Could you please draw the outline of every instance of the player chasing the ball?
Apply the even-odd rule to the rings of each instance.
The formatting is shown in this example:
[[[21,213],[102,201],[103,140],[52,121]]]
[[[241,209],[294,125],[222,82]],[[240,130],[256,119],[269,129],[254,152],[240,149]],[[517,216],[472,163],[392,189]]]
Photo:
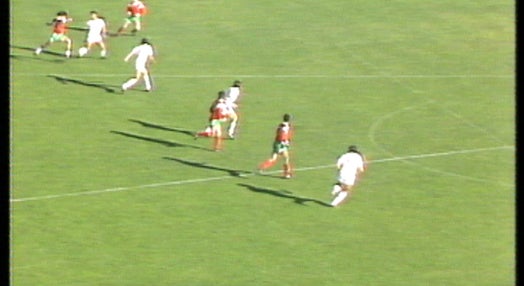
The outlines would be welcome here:
[[[103,58],[105,58],[107,54],[106,45],[104,42],[107,34],[107,28],[106,23],[103,17],[101,17],[97,11],[90,11],[90,17],[91,19],[86,22],[88,29],[85,45],[80,48],[78,52],[79,57],[85,56],[91,49],[95,44],[101,48],[100,55]]]
[[[209,110],[209,115],[206,128],[204,130],[196,132],[194,138],[195,139],[197,139],[201,137],[212,137],[213,135],[213,128],[212,123],[214,110],[218,103],[221,102],[225,102],[225,92],[223,91],[219,91],[218,94],[217,98],[212,102],[208,110]]]
[[[143,80],[145,85],[145,90],[148,92],[152,91],[152,84],[150,72],[150,66],[155,60],[154,54],[154,49],[152,45],[147,38],[143,38],[139,45],[135,46],[130,52],[124,59],[125,62],[128,62],[131,57],[136,56],[135,65],[135,71],[136,69],[135,77],[129,79],[122,84],[121,88],[122,92],[127,90],[136,84],[138,81]]]
[[[237,132],[238,117],[238,99],[242,96],[243,90],[243,86],[241,80],[235,80],[231,86],[225,91],[225,99],[229,109],[230,109],[229,124],[227,131],[230,139],[234,139]]]
[[[142,20],[143,16],[147,13],[147,7],[142,1],[138,0],[133,0],[128,3],[126,10],[127,16],[124,21],[124,23],[117,31],[116,36],[122,35],[122,34],[131,24],[135,25],[131,32],[133,36],[142,29]]]
[[[337,159],[336,166],[338,174],[337,177],[337,183],[334,184],[331,193],[333,199],[331,203],[332,207],[340,206],[345,201],[350,199],[352,195],[352,189],[358,179],[364,172],[367,166],[367,162],[365,157],[354,144],[348,147],[347,152],[342,155]]]
[[[49,24],[48,22],[47,25],[53,26],[52,34],[47,41],[35,49],[35,54],[38,55],[45,49],[55,42],[62,42],[66,43],[65,57],[70,58],[72,54],[72,40],[66,35],[68,30],[67,23],[74,21],[70,17],[66,11],[59,11]]]
[[[222,142],[223,141],[222,134],[222,124],[226,122],[229,119],[230,113],[229,109],[226,103],[225,96],[225,91],[219,91],[218,96],[217,103],[213,107],[211,116],[210,120],[211,120],[210,126],[211,125],[213,141],[213,151],[220,151],[223,149]]]
[[[277,162],[278,158],[284,158],[283,171],[283,177],[287,179],[292,178],[292,168],[290,162],[290,158],[289,154],[290,144],[292,137],[292,128],[290,123],[291,117],[288,113],[283,115],[283,120],[278,126],[276,130],[276,135],[273,143],[272,154],[270,158],[261,163],[258,167],[258,171],[259,173],[273,166]]]
[[[237,110],[238,106],[237,102],[242,93],[242,84],[240,80],[235,80],[231,86],[222,92],[222,97],[220,96],[211,103],[209,110],[210,115],[208,120],[208,124],[204,130],[195,133],[195,139],[198,139],[200,137],[211,137],[213,136],[211,123],[213,111],[214,108],[221,98],[224,99],[228,109],[228,116],[227,120],[229,123],[227,130],[228,135],[230,139],[234,139],[237,130],[238,114]]]
[[[200,137],[209,137],[213,138],[213,147],[214,151],[222,151],[223,138],[224,140],[222,133],[223,125],[230,120],[232,115],[230,107],[227,103],[227,97],[225,91],[219,91],[216,99],[212,103],[209,108],[210,114],[208,120],[208,126],[202,131],[196,133],[194,138],[196,139]]]

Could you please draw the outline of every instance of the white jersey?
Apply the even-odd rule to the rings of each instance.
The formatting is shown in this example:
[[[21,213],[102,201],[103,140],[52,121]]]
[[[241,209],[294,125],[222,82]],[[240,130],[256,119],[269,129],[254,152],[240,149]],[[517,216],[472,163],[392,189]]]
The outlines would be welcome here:
[[[360,172],[364,171],[364,160],[362,156],[358,153],[354,152],[348,152],[339,157],[336,164],[339,171],[339,177],[354,177]]]
[[[240,95],[240,87],[232,86],[226,90],[225,97],[227,103],[236,107],[236,102]]]
[[[152,46],[148,44],[142,44],[140,45],[135,47],[131,52],[132,55],[136,55],[137,57],[135,62],[135,66],[138,71],[146,71],[146,65],[149,58],[150,57],[154,56],[154,52]]]
[[[94,19],[87,21],[87,25],[89,29],[88,32],[88,38],[94,38],[101,37],[105,28],[106,24],[104,20],[103,19],[97,18],[98,19]]]

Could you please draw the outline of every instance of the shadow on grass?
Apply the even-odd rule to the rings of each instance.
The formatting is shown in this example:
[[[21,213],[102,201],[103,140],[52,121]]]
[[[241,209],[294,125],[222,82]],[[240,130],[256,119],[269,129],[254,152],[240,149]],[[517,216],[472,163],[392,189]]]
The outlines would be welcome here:
[[[15,49],[27,51],[30,51],[32,55],[31,56],[25,55],[18,55],[10,54],[10,58],[12,59],[21,60],[25,59],[38,60],[57,63],[62,63],[71,60],[65,57],[64,53],[60,53],[52,51],[47,50],[43,50],[41,54],[47,54],[52,55],[58,57],[60,57],[60,59],[50,59],[44,58],[34,54],[36,48],[32,47],[27,47],[11,45],[10,47]]]
[[[177,128],[173,128],[167,127],[160,125],[143,121],[134,119],[129,119],[129,121],[137,123],[145,127],[150,128],[158,129],[162,130],[175,132],[180,133],[193,137],[195,136],[195,132],[185,129]]]
[[[51,77],[63,84],[66,84],[71,83],[89,87],[93,87],[101,89],[109,93],[114,93],[118,90],[119,86],[115,85],[109,85],[100,83],[88,82],[80,80],[54,75],[48,75],[48,77]],[[112,88],[112,87],[116,87],[117,88]]]
[[[185,144],[174,142],[169,141],[161,139],[153,138],[141,135],[134,134],[126,132],[112,130],[111,133],[118,134],[127,137],[155,143],[161,144],[168,147],[182,147],[191,148],[209,151],[213,151],[213,150],[205,148],[198,146]]]
[[[87,32],[89,29],[85,27],[69,26],[68,25],[68,29],[71,30],[78,31],[82,31]]]
[[[239,177],[244,177],[242,176],[252,173],[248,171],[247,171],[231,169],[210,165],[206,163],[195,162],[176,158],[170,157],[163,157],[163,159],[175,161],[180,163],[194,167],[202,168],[206,169],[222,171],[227,172],[230,176]]]
[[[332,207],[331,205],[325,202],[315,199],[300,197],[295,195],[294,196],[292,192],[284,190],[275,190],[264,188],[259,187],[240,183],[236,185],[238,185],[246,188],[249,190],[254,192],[267,194],[278,197],[284,198],[291,199],[296,203],[301,205],[305,205],[305,203],[310,202],[312,202],[325,207]]]
[[[126,32],[121,32],[120,34],[117,32],[109,32],[108,31],[107,36],[112,37],[123,37],[121,36],[130,37],[137,37],[138,35],[138,33]]]

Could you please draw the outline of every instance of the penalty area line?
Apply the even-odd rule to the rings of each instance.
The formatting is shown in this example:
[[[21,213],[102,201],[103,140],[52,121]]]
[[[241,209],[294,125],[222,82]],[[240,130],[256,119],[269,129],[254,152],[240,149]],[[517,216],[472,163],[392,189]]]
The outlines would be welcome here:
[[[44,200],[69,197],[92,195],[115,192],[119,192],[140,189],[191,184],[236,178],[237,177],[228,175],[226,176],[222,176],[203,178],[185,180],[165,182],[140,185],[134,186],[110,188],[106,189],[80,192],[31,197],[10,199],[11,203],[31,201]],[[436,157],[448,156],[471,153],[499,150],[508,149],[514,149],[514,146],[503,146],[471,149],[434,153],[430,153],[414,155],[401,156],[381,159],[371,160],[367,163],[373,164],[385,162],[409,160]],[[300,171],[317,170],[327,168],[333,168],[335,164],[331,164],[327,165],[323,165],[308,167],[296,168],[295,171]],[[257,175],[256,173],[247,173],[239,175],[239,177],[245,177]],[[280,172],[280,170],[276,171],[265,172],[262,174],[272,174]]]

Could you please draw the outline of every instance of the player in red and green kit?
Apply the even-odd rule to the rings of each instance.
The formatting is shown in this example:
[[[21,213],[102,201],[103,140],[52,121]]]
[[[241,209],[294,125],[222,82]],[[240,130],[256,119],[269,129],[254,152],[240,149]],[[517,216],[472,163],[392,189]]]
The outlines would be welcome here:
[[[66,35],[67,31],[67,23],[72,21],[72,18],[68,18],[68,13],[64,11],[61,11],[57,13],[55,18],[47,25],[53,25],[53,32],[49,39],[35,50],[35,54],[38,55],[42,52],[42,50],[46,48],[55,42],[65,42],[67,46],[66,45],[65,57],[70,58],[72,54],[72,40]]]
[[[214,151],[222,151],[222,124],[228,121],[230,117],[230,111],[225,101],[224,92],[220,90],[219,94],[219,98],[216,104],[212,110],[210,121],[212,136],[214,139]]]
[[[284,158],[283,170],[283,174],[284,178],[291,178],[292,174],[292,169],[290,163],[289,152],[290,146],[290,142],[292,138],[292,130],[290,122],[291,118],[290,114],[284,114],[282,122],[277,127],[275,139],[273,143],[273,147],[272,156],[268,159],[262,163],[258,167],[259,171],[265,170],[273,166],[276,162],[279,157]]]
[[[142,1],[138,0],[133,0],[128,3],[126,13],[127,11],[127,16],[123,25],[117,30],[117,35],[121,35],[126,28],[131,24],[134,24],[134,29],[130,32],[133,34],[141,30],[141,26],[142,17],[147,13],[147,9],[145,5]]]
[[[213,101],[209,108],[209,113],[208,124],[205,129],[205,130],[195,133],[195,137],[193,138],[197,139],[200,137],[211,137],[213,136],[213,132],[211,123],[213,118],[213,115],[215,108],[220,101],[224,101],[225,100],[227,104],[227,97],[225,92],[223,91],[219,91],[218,93],[218,97]]]

